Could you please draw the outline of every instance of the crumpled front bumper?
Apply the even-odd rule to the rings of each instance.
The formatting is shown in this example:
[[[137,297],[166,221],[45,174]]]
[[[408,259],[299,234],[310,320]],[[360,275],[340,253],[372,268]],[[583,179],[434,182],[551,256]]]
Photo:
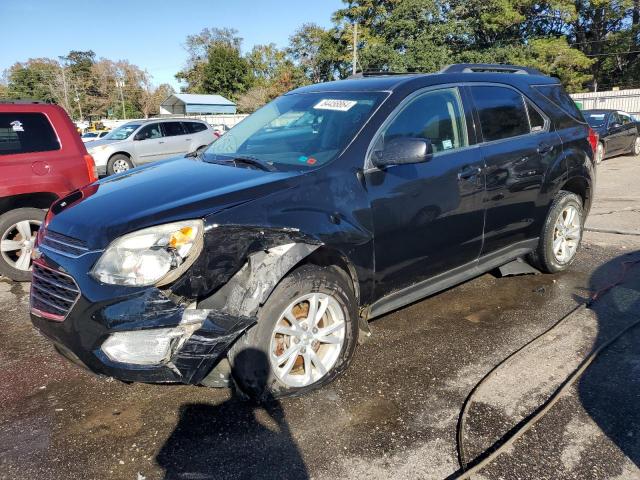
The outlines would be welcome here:
[[[52,342],[58,351],[67,358],[97,374],[108,376],[128,382],[199,384],[224,357],[228,348],[243,332],[255,323],[255,318],[236,316],[213,310],[202,310],[198,311],[204,318],[201,326],[162,363],[154,365],[131,364],[112,361],[102,350],[102,345],[113,333],[135,330],[177,327],[182,320],[188,304],[184,299],[173,299],[170,291],[162,291],[156,287],[135,288],[117,287],[101,284],[89,276],[87,267],[95,261],[91,252],[74,260],[42,248],[43,256],[36,261],[39,265],[70,276],[79,288],[81,294],[62,321],[48,319],[33,309],[31,315],[33,325]]]

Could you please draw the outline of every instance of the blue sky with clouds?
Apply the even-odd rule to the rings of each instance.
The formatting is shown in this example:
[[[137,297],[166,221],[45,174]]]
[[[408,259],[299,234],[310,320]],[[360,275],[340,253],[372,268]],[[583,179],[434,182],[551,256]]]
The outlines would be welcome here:
[[[273,42],[280,46],[285,46],[290,35],[303,23],[313,22],[323,26],[330,25],[331,14],[343,5],[342,0],[228,0],[224,1],[202,0],[186,0],[182,1],[150,0],[0,0],[0,73],[15,62],[37,57],[55,57],[66,54],[71,50],[93,50],[97,56],[114,60],[125,59],[149,71],[155,83],[167,82],[178,87],[174,75],[184,64],[186,53],[182,46],[187,35],[201,31],[205,27],[234,27],[244,39],[243,50],[247,52],[253,45]]]

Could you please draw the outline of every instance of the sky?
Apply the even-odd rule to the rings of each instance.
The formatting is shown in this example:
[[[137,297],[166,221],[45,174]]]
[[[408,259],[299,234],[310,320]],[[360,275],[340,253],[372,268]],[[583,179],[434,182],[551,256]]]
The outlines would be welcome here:
[[[183,67],[187,55],[183,47],[187,35],[197,33],[206,27],[220,27],[236,28],[243,39],[243,52],[250,50],[253,45],[275,42],[280,48],[286,46],[290,35],[304,23],[313,22],[325,27],[331,25],[331,14],[343,6],[342,0],[184,0],[180,1],[156,0],[0,0],[0,73],[17,61],[40,57],[56,57],[65,55],[71,50],[94,50],[97,58],[104,57],[113,60],[127,60],[150,72],[155,84],[170,83],[177,89],[178,84],[173,75]]]

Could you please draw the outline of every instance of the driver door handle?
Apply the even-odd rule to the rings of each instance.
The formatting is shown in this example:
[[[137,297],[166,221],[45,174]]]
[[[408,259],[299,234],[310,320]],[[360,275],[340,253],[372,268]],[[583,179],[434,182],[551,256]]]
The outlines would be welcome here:
[[[474,165],[469,165],[462,167],[458,173],[458,180],[467,180],[472,178],[482,173],[482,168]]]
[[[540,154],[544,154],[548,153],[552,151],[554,147],[552,144],[540,143],[537,149],[537,152]]]

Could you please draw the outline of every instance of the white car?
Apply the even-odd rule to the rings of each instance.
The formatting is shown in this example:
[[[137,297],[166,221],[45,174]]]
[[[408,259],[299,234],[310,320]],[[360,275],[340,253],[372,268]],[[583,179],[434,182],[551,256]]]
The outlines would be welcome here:
[[[104,138],[111,131],[105,130],[107,131],[101,131],[87,132],[81,135],[81,138],[84,143],[90,142]]]
[[[203,121],[183,118],[136,120],[126,123],[112,131],[100,140],[96,140],[87,145],[88,152],[93,158],[100,176],[123,172],[140,165],[172,157],[184,155],[191,152],[201,151],[216,138],[210,125]]]

